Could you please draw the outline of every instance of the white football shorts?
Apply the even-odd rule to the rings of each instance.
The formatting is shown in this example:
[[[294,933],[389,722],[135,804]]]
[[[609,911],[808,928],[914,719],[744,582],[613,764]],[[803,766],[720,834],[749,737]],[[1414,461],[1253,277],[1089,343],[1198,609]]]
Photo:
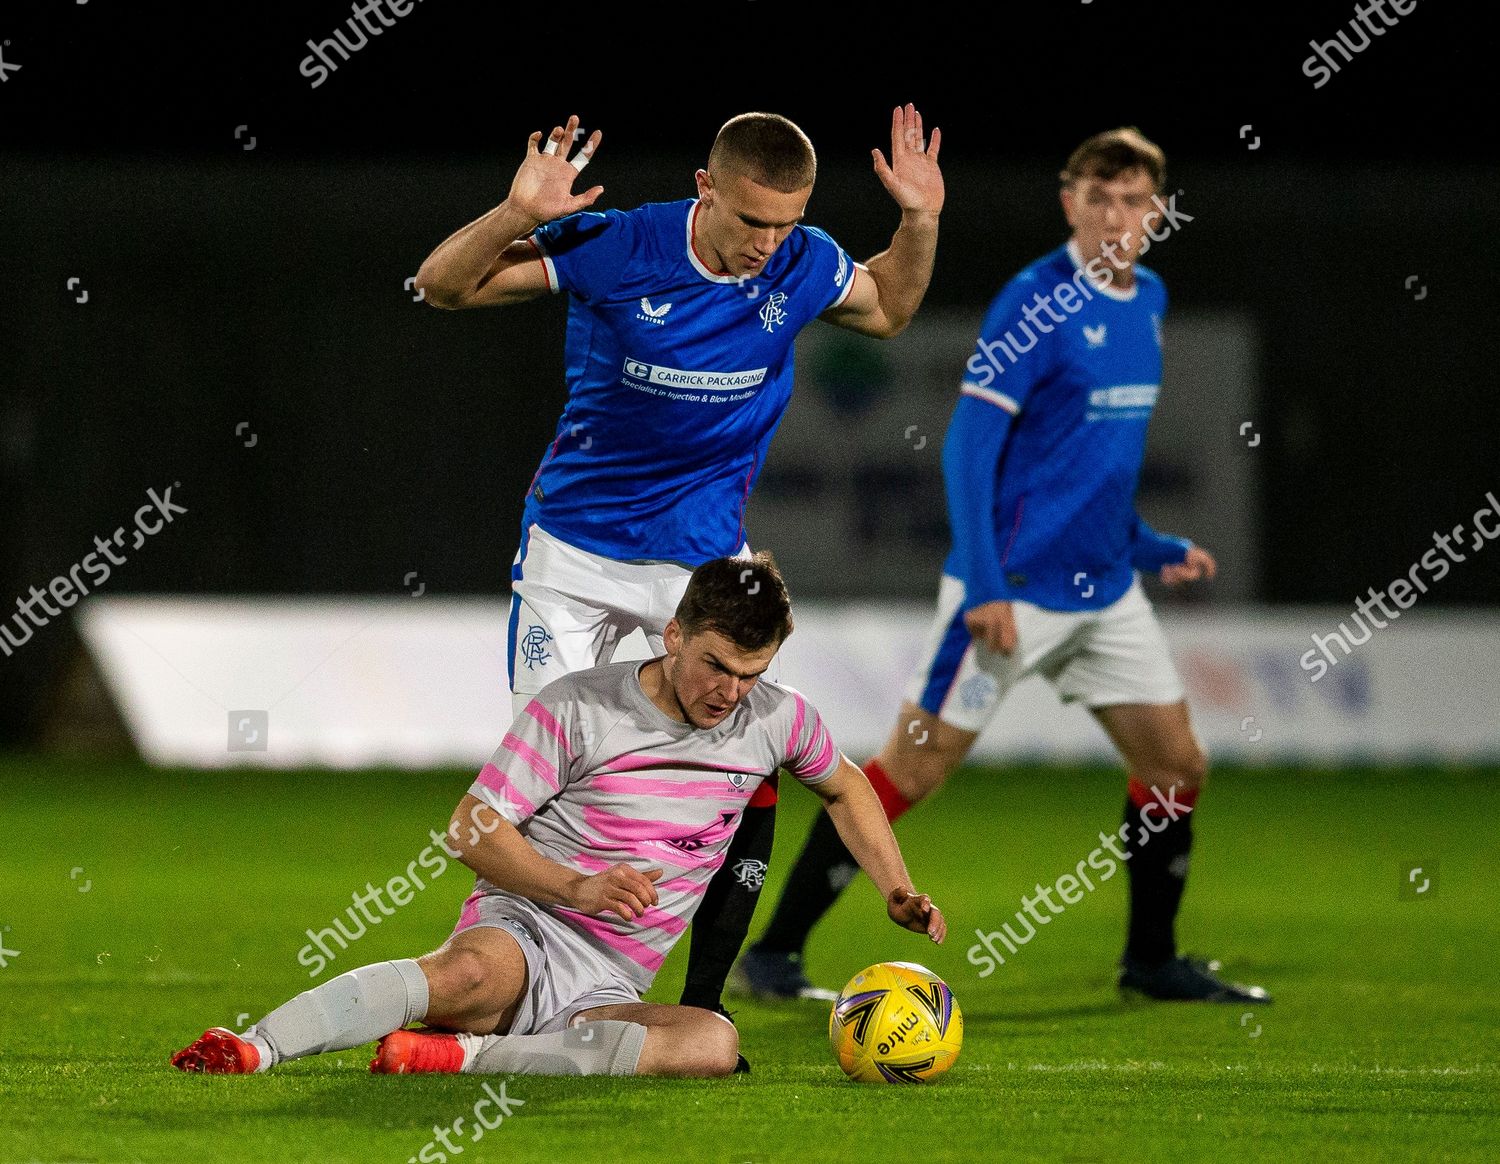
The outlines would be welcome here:
[[[611,662],[621,641],[638,628],[644,635],[651,656],[664,654],[663,633],[685,590],[692,571],[681,563],[666,561],[624,562],[598,555],[566,543],[532,523],[525,532],[512,568],[512,600],[508,627],[509,655],[508,675],[514,714],[519,714],[532,697],[553,680],[575,671]],[[748,556],[748,545],[737,556]]]
[[[1054,611],[1022,601],[1012,601],[1018,640],[1017,649],[1008,657],[973,640],[962,617],[966,587],[959,579],[944,574],[940,584],[937,613],[921,663],[907,686],[906,698],[953,727],[979,733],[995,713],[1007,692],[1020,681],[1036,673],[1050,681],[1064,702],[1080,702],[1091,708],[1120,704],[1172,704],[1184,698],[1183,686],[1154,610],[1137,577],[1120,599],[1095,611]]]

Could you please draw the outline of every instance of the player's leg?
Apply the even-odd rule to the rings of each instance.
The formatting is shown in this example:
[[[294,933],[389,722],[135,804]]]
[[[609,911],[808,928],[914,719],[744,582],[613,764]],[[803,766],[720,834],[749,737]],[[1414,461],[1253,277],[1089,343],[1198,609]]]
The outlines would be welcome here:
[[[551,1034],[493,1037],[481,1040],[464,1070],[471,1073],[628,1074],[691,1077],[723,1076],[734,1072],[738,1058],[738,1034],[731,1021],[705,1008],[638,1002],[599,1006],[580,1013],[566,1031]]]
[[[732,1022],[708,1009],[682,1005],[651,1004],[642,1002],[598,1007],[579,1015],[585,1025],[607,1020],[637,1023],[646,1027],[646,1035],[636,1074],[683,1076],[723,1076],[734,1072],[738,1057],[738,1033]]]
[[[1177,956],[1175,923],[1185,887],[1193,841],[1192,818],[1207,771],[1208,760],[1193,729],[1183,689],[1158,621],[1137,581],[1122,598],[1098,614],[1083,643],[1054,679],[1064,699],[1085,701],[1120,752],[1129,772],[1121,835],[1126,851],[1130,903],[1120,985],[1162,998],[1265,1001],[1265,991],[1219,981],[1211,967]]]
[[[346,972],[285,1002],[239,1035],[222,1028],[212,1028],[171,1058],[173,1065],[184,1071],[215,1073],[247,1073],[267,1070],[281,1062],[316,1054],[348,1049],[372,1041],[424,1016],[428,1005],[427,981],[415,959],[405,959],[368,965]]]
[[[425,1020],[431,1027],[482,1034],[507,1031],[515,1017],[527,987],[529,972],[526,958],[517,935],[504,927],[483,925],[466,928],[453,935],[441,949],[418,960],[428,982],[429,1000]]]
[[[362,1045],[422,1019],[484,1031],[507,1028],[527,982],[527,965],[514,936],[500,929],[477,926],[455,934],[439,951],[419,959],[406,959],[361,966],[300,994],[269,1013],[240,1035],[214,1027],[171,1060],[181,1070],[214,1073],[244,1073],[267,1070],[281,1062]]]
[[[1175,922],[1185,886],[1192,844],[1192,816],[1208,764],[1191,725],[1185,700],[1167,704],[1120,704],[1092,709],[1124,759],[1129,771],[1122,838],[1128,855],[1129,913],[1125,959],[1139,964],[1156,965],[1176,957]]]
[[[897,721],[881,752],[863,767],[892,824],[914,804],[936,790],[967,755],[980,730],[997,709],[1003,694],[1024,672],[1027,660],[1019,649],[1014,659],[999,655],[974,642],[962,619],[964,592],[960,581],[944,576],[923,663],[912,677]],[[819,813],[781,894],[768,927],[742,961],[737,978],[742,988],[761,998],[808,997],[811,990],[801,966],[801,954],[811,930],[859,871],[827,813]]]
[[[284,1061],[361,1046],[419,1020],[488,1032],[507,1026],[526,984],[526,964],[515,938],[505,931],[486,926],[457,933],[440,951],[422,958],[382,962],[357,968],[302,993],[270,1012],[240,1035],[215,1027],[171,1059],[183,1071],[230,1073],[262,1072]]]
[[[641,1075],[709,1077],[731,1074],[738,1060],[738,1035],[730,1020],[704,1008],[634,1002],[595,1006],[579,1012],[565,1029],[542,1033],[478,1035],[398,1031],[384,1040],[371,1070],[378,1073],[461,1072],[475,1074],[609,1075]]]

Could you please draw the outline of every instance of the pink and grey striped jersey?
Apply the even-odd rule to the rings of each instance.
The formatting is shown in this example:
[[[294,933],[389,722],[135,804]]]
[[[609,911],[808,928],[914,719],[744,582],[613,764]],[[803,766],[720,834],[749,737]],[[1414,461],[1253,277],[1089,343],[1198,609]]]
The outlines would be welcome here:
[[[517,827],[540,855],[589,875],[623,861],[642,871],[660,867],[659,904],[629,923],[612,913],[595,918],[558,906],[542,906],[579,932],[643,992],[686,927],[725,854],[744,807],[763,780],[781,767],[809,786],[829,778],[841,757],[817,711],[796,691],[761,679],[719,725],[705,730],[669,718],[648,699],[639,682],[640,661],[579,670],[550,684],[524,709],[469,791]],[[480,878],[475,893],[501,892]]]

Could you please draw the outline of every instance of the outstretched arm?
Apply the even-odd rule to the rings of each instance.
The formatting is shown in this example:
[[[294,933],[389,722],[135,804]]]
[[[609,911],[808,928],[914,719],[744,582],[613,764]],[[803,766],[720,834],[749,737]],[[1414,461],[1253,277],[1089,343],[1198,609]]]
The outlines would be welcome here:
[[[925,894],[916,894],[898,846],[877,795],[860,769],[841,755],[838,767],[824,780],[810,786],[824,802],[841,839],[864,871],[868,874],[887,902],[888,914],[893,921],[907,929],[926,934],[935,942],[942,942],[946,935],[946,920]]]
[[[889,166],[878,149],[872,151],[875,173],[901,210],[901,222],[888,248],[855,270],[855,284],[842,304],[825,311],[821,318],[842,328],[880,338],[891,338],[905,329],[920,305],[931,278],[938,234],[938,219],[944,200],[944,183],[937,163],[942,132],[935,128],[924,147],[922,117],[912,104],[893,110],[891,160]]]
[[[498,206],[448,237],[426,258],[416,277],[416,286],[424,291],[426,302],[444,309],[507,305],[545,294],[550,289],[538,250],[524,238],[540,224],[591,206],[604,190],[600,185],[575,196],[572,186],[603,138],[597,129],[570,160],[579,119],[572,115],[565,126],[554,127],[544,148],[538,150],[541,132],[530,134],[525,157],[514,178],[507,198]]]

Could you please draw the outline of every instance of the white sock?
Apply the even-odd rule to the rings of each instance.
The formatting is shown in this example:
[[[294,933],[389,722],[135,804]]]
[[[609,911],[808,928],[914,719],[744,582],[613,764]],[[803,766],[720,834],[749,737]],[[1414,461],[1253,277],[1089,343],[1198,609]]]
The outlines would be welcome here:
[[[516,1073],[558,1075],[635,1074],[643,1049],[647,1028],[641,1024],[616,1020],[596,1020],[558,1033],[531,1035],[458,1036],[465,1051],[464,1073]],[[466,1040],[479,1040],[472,1048]]]
[[[277,1063],[318,1053],[347,1049],[371,1042],[426,1016],[429,1000],[426,976],[415,960],[406,959],[369,965],[350,971],[299,995],[272,1011],[251,1028],[257,1049],[262,1051],[261,1071]]]

